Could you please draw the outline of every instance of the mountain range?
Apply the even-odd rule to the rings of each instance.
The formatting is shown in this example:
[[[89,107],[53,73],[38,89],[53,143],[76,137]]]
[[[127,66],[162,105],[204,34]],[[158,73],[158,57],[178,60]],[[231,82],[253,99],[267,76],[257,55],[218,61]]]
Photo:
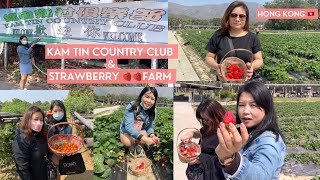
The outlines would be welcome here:
[[[229,3],[218,4],[212,5],[190,6],[186,6],[170,2],[169,2],[168,6],[169,11],[169,15],[172,15],[180,17],[187,17],[199,19],[203,19],[220,18],[222,17],[229,4]],[[248,6],[249,10],[249,19],[254,21],[256,20],[255,16],[256,12],[256,8],[261,8],[264,6],[262,5],[257,3],[247,2],[246,5]]]

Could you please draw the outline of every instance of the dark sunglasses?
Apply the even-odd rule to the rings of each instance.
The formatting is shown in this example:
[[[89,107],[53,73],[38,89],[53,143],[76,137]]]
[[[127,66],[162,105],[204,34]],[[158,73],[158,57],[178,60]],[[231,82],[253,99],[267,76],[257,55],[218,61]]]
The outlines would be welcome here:
[[[239,15],[239,19],[244,20],[247,16],[243,14],[241,14],[231,13],[230,16],[232,18],[237,18]]]

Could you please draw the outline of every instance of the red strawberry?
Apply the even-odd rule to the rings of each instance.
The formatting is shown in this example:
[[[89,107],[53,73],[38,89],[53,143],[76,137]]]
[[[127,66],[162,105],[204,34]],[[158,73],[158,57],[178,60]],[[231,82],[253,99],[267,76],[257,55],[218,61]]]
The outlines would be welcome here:
[[[135,168],[137,169],[144,169],[144,162],[140,162],[142,163],[140,165]]]
[[[236,124],[236,120],[234,114],[233,115],[232,111],[227,111],[224,116],[223,121],[223,122],[226,126],[228,129],[229,124],[232,123],[232,124]]]
[[[141,74],[142,73],[138,72],[134,74],[133,77],[135,80],[140,81],[141,81]]]
[[[128,72],[126,72],[123,76],[124,79],[128,81],[132,80],[131,79],[131,74]]]

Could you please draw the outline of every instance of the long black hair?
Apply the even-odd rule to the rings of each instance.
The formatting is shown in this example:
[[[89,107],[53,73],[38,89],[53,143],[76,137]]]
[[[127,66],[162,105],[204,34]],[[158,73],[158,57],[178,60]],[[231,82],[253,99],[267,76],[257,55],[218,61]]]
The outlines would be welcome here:
[[[26,46],[28,48],[29,48],[28,43],[24,45],[24,44],[21,43],[21,41],[24,37],[25,38],[28,40],[28,37],[24,35],[22,35],[21,37],[20,35],[19,45]]]
[[[140,105],[142,96],[146,93],[146,92],[151,91],[155,97],[155,102],[153,106],[149,109],[148,108],[147,112],[149,116],[152,121],[155,119],[155,109],[158,96],[158,93],[155,87],[148,87],[148,86],[144,88],[140,93],[138,97],[132,106],[129,110],[129,112],[132,112],[138,109],[139,112],[141,109]]]
[[[248,141],[244,147],[244,149],[248,148],[255,138],[256,138],[261,134],[266,131],[272,131],[276,136],[276,141],[278,141],[280,135],[284,141],[284,137],[280,130],[279,126],[277,122],[277,119],[272,96],[268,89],[263,83],[255,81],[251,81],[240,88],[237,98],[237,109],[238,107],[240,97],[243,92],[246,92],[252,95],[253,98],[258,107],[262,108],[265,112],[265,115],[260,123],[256,126],[251,129],[250,130],[251,137],[248,140]],[[237,110],[237,116],[236,114],[237,122],[241,121],[240,120]]]
[[[64,111],[64,115],[63,117],[59,122],[59,123],[62,122],[67,122],[66,113],[66,109],[63,102],[59,100],[56,100],[52,101],[52,102],[50,106],[50,110],[53,110],[54,106],[58,106],[59,107]]]

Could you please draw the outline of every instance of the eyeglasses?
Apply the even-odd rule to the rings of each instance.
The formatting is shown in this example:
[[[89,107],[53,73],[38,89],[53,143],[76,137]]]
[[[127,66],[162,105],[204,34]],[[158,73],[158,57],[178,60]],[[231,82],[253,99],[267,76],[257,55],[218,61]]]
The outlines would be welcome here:
[[[243,14],[241,14],[231,13],[230,16],[231,18],[235,19],[239,16],[240,21],[241,20],[245,20],[247,16]]]
[[[206,124],[207,125],[208,124],[210,120],[204,119],[201,118],[200,120],[202,124]]]

